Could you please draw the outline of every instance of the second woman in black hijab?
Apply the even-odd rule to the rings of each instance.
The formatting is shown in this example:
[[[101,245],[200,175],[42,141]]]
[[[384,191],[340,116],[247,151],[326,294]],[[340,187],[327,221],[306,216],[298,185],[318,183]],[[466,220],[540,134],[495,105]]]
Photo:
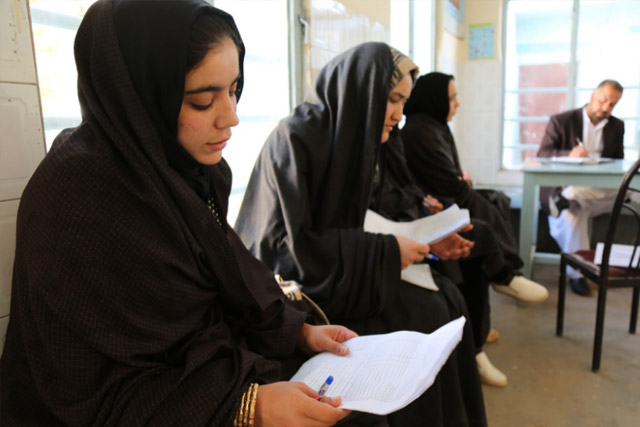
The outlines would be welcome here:
[[[362,335],[407,329],[428,333],[449,321],[467,313],[464,300],[453,284],[444,281],[437,293],[400,281],[401,266],[422,259],[429,250],[428,246],[390,235],[365,233],[363,226],[376,174],[376,166],[382,145],[402,117],[402,105],[411,93],[412,74],[418,71],[409,59],[382,43],[364,43],[338,56],[324,67],[317,78],[312,93],[269,136],[254,168],[236,224],[238,233],[253,253],[284,277],[302,283],[305,291],[322,307],[333,322],[343,323]],[[391,425],[486,425],[484,405],[475,362],[473,343],[467,321],[463,339],[441,371],[432,387],[409,406],[389,416]]]

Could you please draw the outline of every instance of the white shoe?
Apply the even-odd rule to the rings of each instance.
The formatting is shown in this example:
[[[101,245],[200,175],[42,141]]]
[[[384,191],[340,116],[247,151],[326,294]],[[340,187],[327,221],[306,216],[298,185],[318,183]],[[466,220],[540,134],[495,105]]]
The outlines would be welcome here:
[[[476,355],[477,366],[481,382],[484,384],[496,387],[505,387],[507,384],[507,377],[490,362],[485,352],[481,352]]]
[[[492,284],[494,290],[522,301],[529,302],[542,302],[548,298],[548,291],[545,287],[522,276],[514,276],[508,285],[504,285]]]

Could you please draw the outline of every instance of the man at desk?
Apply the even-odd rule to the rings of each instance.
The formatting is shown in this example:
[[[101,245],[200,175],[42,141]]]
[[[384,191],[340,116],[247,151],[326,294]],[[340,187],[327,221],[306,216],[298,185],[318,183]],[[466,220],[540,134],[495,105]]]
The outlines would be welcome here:
[[[610,114],[622,95],[623,88],[616,80],[603,80],[591,95],[590,102],[583,107],[551,116],[538,152],[538,157],[551,157],[555,156],[624,158],[623,142],[624,130],[624,122]],[[570,186],[562,188],[541,188],[541,206],[549,215],[549,225],[550,233],[563,252],[572,252],[590,248],[588,229],[589,218],[610,211],[616,196],[617,190]],[[568,267],[571,289],[578,295],[589,296],[591,292],[585,280],[579,273]]]

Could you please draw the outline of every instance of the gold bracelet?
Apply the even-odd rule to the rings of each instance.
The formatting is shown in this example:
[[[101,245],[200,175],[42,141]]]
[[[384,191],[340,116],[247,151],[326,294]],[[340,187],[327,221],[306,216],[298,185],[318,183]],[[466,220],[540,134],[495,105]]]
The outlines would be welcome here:
[[[244,425],[243,420],[244,414],[244,410],[245,402],[247,398],[247,390],[242,396],[241,403],[237,411],[236,416],[234,420],[234,427],[243,427]]]
[[[244,410],[244,427],[249,427],[253,425],[252,423],[250,424],[252,402],[255,398],[254,393],[254,389],[257,389],[257,383],[252,383],[246,393],[247,394],[247,398]]]
[[[254,427],[255,421],[255,409],[259,384],[253,382],[243,394],[240,405],[238,409],[233,423],[234,427]]]
[[[244,427],[246,427],[248,423],[248,416],[250,404],[251,390],[252,385],[249,385],[249,386],[245,393],[246,397],[246,399],[244,402],[242,425]]]
[[[257,397],[258,390],[259,386],[257,383],[253,383],[252,386],[252,390],[250,402],[249,416],[248,427],[254,427],[255,416],[255,412]]]

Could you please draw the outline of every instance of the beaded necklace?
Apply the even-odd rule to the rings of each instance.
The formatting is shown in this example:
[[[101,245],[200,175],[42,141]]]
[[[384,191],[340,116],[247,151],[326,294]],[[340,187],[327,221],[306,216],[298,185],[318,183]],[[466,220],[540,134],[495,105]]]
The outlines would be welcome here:
[[[216,207],[215,202],[213,196],[209,197],[207,205],[209,209],[214,215],[216,220],[221,227],[223,226],[223,225],[220,219],[219,213]]]

